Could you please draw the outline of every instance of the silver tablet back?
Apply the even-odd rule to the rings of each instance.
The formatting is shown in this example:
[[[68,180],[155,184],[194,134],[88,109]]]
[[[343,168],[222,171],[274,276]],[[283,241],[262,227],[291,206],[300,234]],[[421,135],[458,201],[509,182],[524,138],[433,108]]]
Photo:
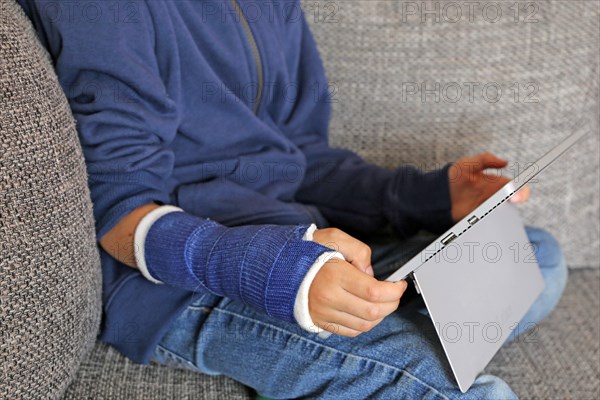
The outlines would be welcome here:
[[[499,349],[542,291],[544,284],[534,252],[533,246],[529,241],[517,209],[512,203],[506,202],[443,248],[413,272],[416,283],[422,295],[461,391],[465,392]]]

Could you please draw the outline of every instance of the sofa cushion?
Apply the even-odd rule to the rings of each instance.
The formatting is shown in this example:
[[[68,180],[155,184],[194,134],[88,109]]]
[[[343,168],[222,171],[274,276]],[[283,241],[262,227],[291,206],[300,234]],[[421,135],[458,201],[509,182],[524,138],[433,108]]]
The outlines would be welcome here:
[[[250,399],[254,396],[252,390],[224,376],[213,376],[201,374],[194,371],[157,365],[140,365],[130,361],[113,348],[102,343],[98,342],[93,350],[82,364],[75,380],[69,387],[64,396],[64,400],[95,399],[127,399],[131,400],[142,399],[228,399],[236,400]]]
[[[30,22],[15,2],[2,0],[0,14],[0,399],[48,399],[60,397],[80,365],[80,361],[94,343],[100,320],[101,282],[99,257],[96,245],[91,201],[87,186],[86,169],[70,109],[56,78],[48,55],[38,42]]]
[[[557,307],[548,318],[507,346],[503,347],[494,357],[484,372],[503,378],[521,399],[600,399],[600,393],[600,272],[596,263],[592,268],[584,268],[570,272],[568,283],[563,296]]]

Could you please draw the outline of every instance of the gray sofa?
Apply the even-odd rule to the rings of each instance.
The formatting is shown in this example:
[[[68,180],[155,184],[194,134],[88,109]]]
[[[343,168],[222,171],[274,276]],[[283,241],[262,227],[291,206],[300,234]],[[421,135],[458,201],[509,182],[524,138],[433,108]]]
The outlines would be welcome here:
[[[556,310],[527,341],[518,341],[500,351],[487,370],[502,377],[524,398],[557,398],[590,399],[600,397],[599,370],[599,200],[598,91],[599,7],[596,1],[550,1],[519,3],[519,17],[502,2],[503,17],[495,18],[491,7],[459,22],[451,2],[424,3],[439,15],[423,14],[422,2],[367,1],[311,1],[304,4],[332,84],[334,114],[331,127],[332,144],[352,148],[370,160],[388,166],[407,161],[428,169],[470,153],[489,149],[519,164],[530,162],[566,134],[573,121],[584,119],[583,128],[592,132],[580,145],[542,175],[533,186],[533,198],[521,208],[527,221],[550,229],[562,243],[572,270],[566,294]],[[75,123],[46,53],[37,40],[30,23],[13,0],[0,0],[0,399],[151,399],[252,398],[253,391],[225,377],[210,377],[183,370],[134,364],[106,345],[95,341],[100,322],[101,275],[84,161],[77,136]],[[456,87],[465,88],[468,81],[490,91],[456,99]],[[499,87],[504,95],[492,94]],[[422,98],[420,88],[428,90]]]

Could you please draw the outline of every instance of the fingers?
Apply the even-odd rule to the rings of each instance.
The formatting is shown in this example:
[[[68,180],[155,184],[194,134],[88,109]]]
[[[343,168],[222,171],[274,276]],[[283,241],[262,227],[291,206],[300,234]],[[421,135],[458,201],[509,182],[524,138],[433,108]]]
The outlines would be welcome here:
[[[502,159],[489,152],[486,152],[479,155],[479,160],[483,169],[492,168],[503,168],[508,164],[507,160]]]
[[[510,201],[514,203],[522,203],[528,200],[530,193],[531,190],[529,185],[526,185],[523,187],[512,196],[511,195]]]
[[[486,169],[491,168],[504,168],[509,163],[505,160],[500,158],[489,152],[485,152],[474,156],[463,159],[463,162],[465,166],[469,167],[472,172],[480,172]]]
[[[357,239],[337,228],[327,228],[317,230],[313,235],[313,241],[340,252],[348,262],[357,268],[361,271],[373,276],[373,270],[371,266],[371,250],[369,246]]]
[[[407,287],[407,283],[404,280],[396,282],[379,281],[373,278],[362,275],[357,275],[349,273],[344,278],[342,282],[342,287],[350,293],[370,303],[379,303],[392,302],[400,299]]]
[[[334,312],[330,317],[330,322],[319,324],[317,321],[316,325],[327,331],[340,335],[354,337],[360,334],[371,330],[383,320],[383,317],[375,320],[365,320],[343,312]]]
[[[327,262],[316,275],[309,290],[309,310],[313,323],[325,330],[340,335],[354,337],[373,328],[398,307],[400,299],[406,288],[406,281],[392,282],[382,282],[361,272],[352,265],[342,260],[336,260],[336,262]]]
[[[339,324],[335,323],[326,323],[322,325],[317,323],[316,325],[325,330],[340,336],[355,337],[359,335],[364,332],[351,329]]]
[[[353,303],[344,303],[340,304],[337,310],[344,313],[365,321],[376,321],[381,319],[388,315],[397,309],[400,303],[400,298],[387,302],[370,302],[356,296],[354,294],[348,293],[349,296],[353,296],[350,301]]]

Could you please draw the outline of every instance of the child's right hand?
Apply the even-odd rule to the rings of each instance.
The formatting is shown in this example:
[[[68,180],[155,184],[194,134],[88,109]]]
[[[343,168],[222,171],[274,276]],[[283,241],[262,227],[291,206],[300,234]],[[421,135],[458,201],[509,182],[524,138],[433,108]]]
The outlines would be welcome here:
[[[335,258],[325,263],[315,277],[309,289],[309,310],[313,323],[325,330],[339,335],[354,337],[373,328],[386,316],[398,308],[401,297],[407,286],[404,280],[396,282],[379,281],[373,277],[370,260],[370,249],[367,245],[337,229],[328,228],[316,231],[312,239],[328,247],[333,247],[342,254],[349,262]]]

